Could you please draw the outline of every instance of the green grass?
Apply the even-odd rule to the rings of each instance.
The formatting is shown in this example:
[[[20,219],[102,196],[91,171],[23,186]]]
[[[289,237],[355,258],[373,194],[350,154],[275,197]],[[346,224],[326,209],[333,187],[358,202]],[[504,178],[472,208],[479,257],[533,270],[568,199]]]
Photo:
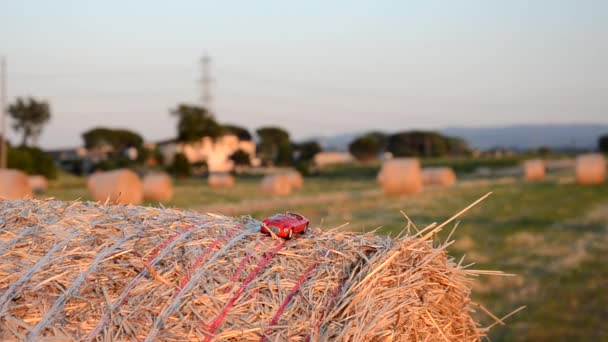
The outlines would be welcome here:
[[[379,228],[384,234],[398,234],[406,223],[399,211],[403,210],[419,227],[445,220],[487,192],[493,195],[461,217],[455,237],[457,241],[450,249],[451,255],[459,259],[465,253],[467,261],[476,263],[476,268],[501,270],[518,275],[509,278],[482,277],[474,281],[474,299],[499,316],[505,315],[521,305],[527,305],[527,309],[508,320],[505,327],[499,326],[490,331],[492,341],[589,341],[608,340],[608,267],[608,184],[593,187],[581,186],[568,182],[560,184],[556,175],[544,182],[532,183],[514,179],[468,180],[450,188],[430,188],[415,196],[387,197],[380,192],[374,181],[377,164],[355,167],[334,167],[321,176],[307,178],[302,190],[286,198],[270,198],[259,191],[259,178],[252,177],[238,180],[234,189],[210,189],[202,179],[177,180],[175,185],[176,199],[164,205],[201,210],[212,208],[216,211],[228,210],[261,218],[283,210],[297,211],[309,217],[314,225],[331,228],[348,223],[347,229],[363,231]],[[61,178],[47,194],[62,199],[87,198],[83,180]],[[480,315],[483,325],[491,324],[491,320]],[[446,231],[438,236],[445,239]]]

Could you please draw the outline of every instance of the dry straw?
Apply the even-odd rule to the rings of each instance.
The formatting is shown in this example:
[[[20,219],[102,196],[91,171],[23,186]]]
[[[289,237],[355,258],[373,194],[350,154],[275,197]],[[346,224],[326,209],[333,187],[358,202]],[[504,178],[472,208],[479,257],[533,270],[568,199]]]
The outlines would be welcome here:
[[[286,171],[286,175],[290,181],[290,182],[292,189],[297,190],[301,189],[303,186],[304,181],[303,177],[298,171],[294,170]]]
[[[30,185],[29,179],[27,175],[21,171],[17,170],[9,169],[0,169],[0,199],[17,199],[24,198],[32,196],[32,189]]]
[[[46,177],[42,175],[34,175],[28,177],[28,181],[31,188],[34,193],[40,194],[46,192],[48,188],[48,181]]]
[[[540,159],[535,159],[531,160],[526,160],[523,165],[524,175],[524,179],[531,181],[543,180],[545,177],[545,169],[546,169],[544,161]]]
[[[423,340],[478,341],[485,333],[472,318],[471,313],[477,307],[471,301],[467,277],[478,273],[463,268],[446,254],[446,244],[438,246],[431,239],[444,225],[430,227],[413,236],[406,235],[396,238],[331,230],[312,229],[305,235],[288,241],[260,234],[258,221],[248,218],[233,218],[211,214],[203,215],[187,211],[131,206],[107,206],[99,203],[26,200],[0,201],[0,340],[171,341],[302,341]]]
[[[577,183],[585,185],[592,185],[604,183],[606,176],[606,160],[603,154],[596,153],[594,153],[579,155],[576,160],[576,177]]]
[[[266,175],[262,180],[260,184],[262,191],[268,194],[275,195],[283,196],[291,194],[292,189],[292,181],[288,175],[284,174],[272,174],[270,175]]]
[[[395,158],[384,162],[377,176],[377,180],[383,189],[385,194],[391,195],[404,194],[413,194],[421,191],[423,187],[421,170],[419,160],[415,158]]]
[[[167,174],[163,172],[154,172],[146,175],[143,179],[143,193],[144,199],[148,200],[157,201],[168,201],[172,199],[174,192],[173,187],[173,183],[171,177]]]
[[[97,201],[113,203],[128,204],[139,204],[143,199],[143,185],[138,175],[134,172],[128,169],[118,169],[112,171],[95,173],[90,176],[87,183],[88,190],[92,198]]]
[[[456,175],[452,168],[446,167],[429,167],[427,168],[423,168],[422,172],[422,176],[423,184],[427,185],[450,186],[456,183]]]
[[[210,174],[208,177],[208,185],[213,188],[232,188],[235,183],[235,177],[229,174],[219,173],[217,174]]]

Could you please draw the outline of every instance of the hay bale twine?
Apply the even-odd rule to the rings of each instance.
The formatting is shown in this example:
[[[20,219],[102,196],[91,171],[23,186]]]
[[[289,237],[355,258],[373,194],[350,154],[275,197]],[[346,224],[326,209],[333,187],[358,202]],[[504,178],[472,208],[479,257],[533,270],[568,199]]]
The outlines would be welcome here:
[[[0,278],[0,340],[187,341],[259,341],[263,338],[273,341],[343,341],[380,340],[479,341],[485,332],[470,315],[476,308],[472,302],[469,275],[477,276],[474,270],[464,269],[446,254],[446,244],[435,245],[430,233],[421,238],[406,235],[396,238],[336,230],[310,229],[309,233],[287,241],[260,234],[260,222],[249,218],[235,218],[170,209],[132,206],[106,206],[101,203],[28,200],[0,201],[0,219],[9,229],[0,230],[0,274],[7,275]]]
[[[427,168],[422,168],[422,176],[423,184],[427,185],[450,186],[456,183],[456,175],[452,168],[446,167],[431,167]]]
[[[146,175],[143,179],[143,193],[144,199],[148,200],[157,201],[168,201],[172,199],[174,194],[173,187],[173,183],[171,177],[167,173],[161,172],[154,172]]]
[[[267,175],[262,179],[261,183],[261,187],[262,191],[268,194],[275,195],[284,196],[290,194],[292,189],[292,181],[287,175],[283,174],[275,174],[271,175]]]
[[[143,188],[142,183],[138,175],[134,172],[128,169],[119,169],[111,171],[94,173],[90,176],[87,182],[87,186],[90,194],[93,200],[103,202],[107,200],[111,203],[120,204],[140,204],[143,198]]]
[[[421,191],[423,187],[420,164],[418,159],[414,158],[395,158],[384,162],[378,175],[377,180],[384,190],[385,194],[413,194]]]
[[[291,170],[287,172],[286,171],[286,175],[289,179],[292,189],[298,190],[302,188],[304,180],[303,177],[300,172],[299,172],[295,170]]]
[[[18,170],[10,169],[0,169],[0,199],[16,199],[28,197],[32,197],[32,189],[30,185],[29,178],[24,172]]]
[[[589,185],[601,184],[605,181],[606,175],[606,160],[603,154],[596,153],[587,154],[579,155],[576,160],[576,179],[578,184]]]
[[[34,193],[39,194],[46,192],[48,188],[48,181],[46,177],[42,175],[32,175],[34,176],[29,176],[28,180],[31,188]]]
[[[225,173],[213,173],[208,176],[208,185],[213,188],[231,188],[233,187],[235,183],[235,179],[232,175]]]
[[[532,160],[527,160],[523,163],[524,179],[531,181],[542,180],[545,178],[545,170],[546,170],[544,161],[540,159],[534,159]]]

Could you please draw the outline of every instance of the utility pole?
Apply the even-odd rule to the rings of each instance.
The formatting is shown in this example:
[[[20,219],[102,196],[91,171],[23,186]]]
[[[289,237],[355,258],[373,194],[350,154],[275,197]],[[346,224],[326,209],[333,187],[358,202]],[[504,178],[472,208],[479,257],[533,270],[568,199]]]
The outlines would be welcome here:
[[[213,100],[211,92],[211,85],[213,82],[210,72],[210,68],[211,60],[206,51],[201,60],[202,74],[201,83],[202,89],[201,100],[204,107],[211,113],[213,113],[213,108],[212,104]]]
[[[0,62],[0,127],[1,131],[0,152],[0,169],[5,169],[7,166],[7,143],[6,120],[6,110],[7,106],[6,95],[6,61],[3,56]]]

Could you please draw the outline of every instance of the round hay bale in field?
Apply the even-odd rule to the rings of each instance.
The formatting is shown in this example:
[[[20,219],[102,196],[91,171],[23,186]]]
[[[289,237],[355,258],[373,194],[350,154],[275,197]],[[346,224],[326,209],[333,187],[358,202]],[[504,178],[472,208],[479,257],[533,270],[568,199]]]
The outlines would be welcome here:
[[[10,169],[0,169],[0,199],[18,199],[32,196],[32,189],[30,185],[29,178],[24,172],[18,170]]]
[[[536,159],[532,160],[526,160],[523,165],[524,174],[524,178],[531,181],[542,180],[545,178],[545,162],[540,159]]]
[[[399,238],[312,228],[309,233],[290,240],[275,239],[260,233],[260,222],[247,217],[235,218],[170,209],[130,206],[107,206],[100,203],[27,200],[0,201],[0,218],[7,228],[0,231],[0,278],[0,340],[191,341],[259,341],[265,339],[275,341],[343,341],[380,340],[479,341],[484,333],[470,314],[476,309],[471,300],[468,276],[482,273],[464,269],[446,254],[445,245],[435,246],[432,238],[440,227],[419,238],[405,235]]]
[[[420,164],[418,159],[414,158],[395,158],[384,162],[378,175],[377,180],[384,190],[385,194],[413,194],[421,191],[423,187]]]
[[[143,179],[143,193],[144,199],[148,200],[157,201],[168,201],[172,199],[174,194],[173,187],[173,183],[171,177],[167,174],[163,172],[155,172],[146,175]]]
[[[28,180],[31,188],[34,193],[40,194],[46,192],[48,188],[48,181],[46,177],[42,175],[32,175],[34,176],[29,176]]]
[[[103,202],[107,200],[111,203],[122,204],[140,204],[143,198],[143,188],[142,183],[138,175],[134,172],[128,169],[120,169],[111,171],[95,173],[90,176],[87,182],[87,186],[90,194],[93,200]]]
[[[297,171],[293,170],[286,172],[286,174],[285,174],[289,179],[292,189],[298,190],[302,188],[304,180],[302,175]]]
[[[592,185],[604,183],[606,176],[606,160],[604,156],[598,153],[599,154],[587,154],[579,155],[576,160],[576,177],[577,183],[585,185]]]
[[[235,183],[235,179],[232,175],[224,173],[218,174],[213,173],[208,176],[208,185],[213,188],[231,188],[233,187]]]
[[[456,175],[452,168],[446,167],[431,167],[427,168],[422,168],[422,179],[424,185],[429,185],[450,186],[456,183]]]
[[[292,189],[292,181],[287,175],[283,174],[276,174],[272,175],[268,175],[263,178],[261,182],[261,187],[262,191],[268,194],[275,195],[284,196],[290,194]]]

